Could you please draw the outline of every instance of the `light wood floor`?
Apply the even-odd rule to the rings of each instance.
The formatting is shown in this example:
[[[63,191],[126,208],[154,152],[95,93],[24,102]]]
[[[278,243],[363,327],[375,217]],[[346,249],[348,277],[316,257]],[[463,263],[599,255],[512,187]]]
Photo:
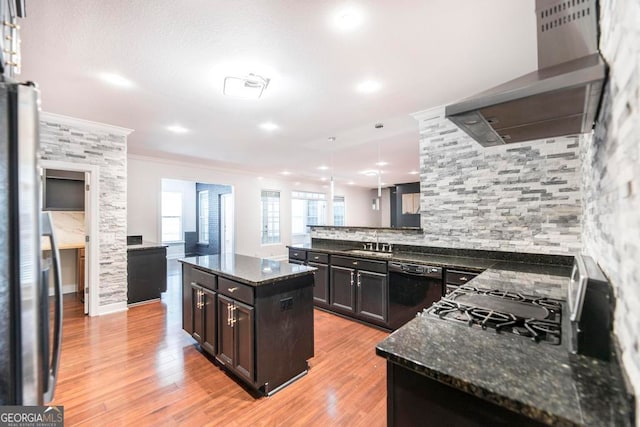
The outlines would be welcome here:
[[[170,269],[168,291],[162,301],[130,308],[127,312],[91,318],[82,314],[82,307],[73,294],[65,296],[63,340],[59,380],[53,404],[64,405],[65,425],[112,426],[116,425],[255,426],[283,425],[288,426],[381,426],[386,424],[386,379],[385,360],[375,355],[375,344],[385,337],[386,333],[315,309],[315,357],[310,360],[310,370],[307,375],[271,397],[255,399],[240,385],[211,362],[197,347],[194,340],[181,329],[180,290],[180,276],[176,269]]]

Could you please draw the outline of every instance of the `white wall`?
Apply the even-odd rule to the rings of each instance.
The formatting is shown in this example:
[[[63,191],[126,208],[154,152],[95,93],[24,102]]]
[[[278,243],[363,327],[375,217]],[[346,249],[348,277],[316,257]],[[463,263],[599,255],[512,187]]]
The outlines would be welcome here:
[[[372,206],[373,200],[377,198],[378,193],[378,189],[373,189],[369,190],[369,199],[368,204],[371,214],[374,218],[374,222],[373,226],[380,227],[391,227],[391,222],[390,195],[390,188],[383,188],[380,200],[380,209],[377,211],[373,211]],[[347,224],[350,225],[357,225],[355,224]]]
[[[235,251],[240,254],[263,257],[278,257],[287,255],[286,247],[291,241],[291,191],[305,191],[330,192],[327,185],[302,182],[300,185],[275,177],[266,177],[260,180],[256,175],[244,172],[215,169],[209,166],[141,156],[128,155],[127,220],[127,234],[142,234],[148,241],[160,241],[160,196],[163,178],[229,185],[234,186],[235,218]],[[335,195],[345,195],[346,213],[346,224],[352,226],[378,226],[380,213],[372,211],[371,204],[370,190],[337,184],[335,190]],[[281,243],[273,245],[260,245],[260,194],[262,189],[280,190],[281,194]]]

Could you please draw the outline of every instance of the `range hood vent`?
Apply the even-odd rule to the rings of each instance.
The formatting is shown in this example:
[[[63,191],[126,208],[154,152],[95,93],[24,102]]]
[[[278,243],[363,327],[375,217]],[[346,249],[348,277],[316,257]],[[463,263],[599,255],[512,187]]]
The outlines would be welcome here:
[[[596,0],[536,0],[538,54],[538,70],[520,77],[475,96],[446,107],[444,115],[483,146],[491,146],[589,132],[592,128],[597,111],[606,74],[606,65],[597,50],[597,17]]]

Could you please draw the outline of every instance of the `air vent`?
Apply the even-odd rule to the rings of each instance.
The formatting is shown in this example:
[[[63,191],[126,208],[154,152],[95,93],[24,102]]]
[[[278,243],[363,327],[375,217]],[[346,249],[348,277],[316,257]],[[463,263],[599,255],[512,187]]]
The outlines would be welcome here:
[[[538,2],[536,11],[538,35],[538,68],[545,68],[597,52],[597,17],[595,11],[595,0],[547,0]]]

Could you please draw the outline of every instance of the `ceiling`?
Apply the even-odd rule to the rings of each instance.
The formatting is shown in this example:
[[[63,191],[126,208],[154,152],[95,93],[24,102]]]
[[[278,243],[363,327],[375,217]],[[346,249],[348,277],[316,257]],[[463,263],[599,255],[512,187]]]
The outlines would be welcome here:
[[[128,153],[198,162],[267,176],[290,172],[284,179],[315,183],[332,175],[318,166],[332,166],[336,183],[374,188],[378,178],[361,174],[366,169],[382,169],[382,181],[387,185],[419,180],[408,172],[419,169],[417,122],[408,114],[464,98],[536,69],[534,0],[380,0],[376,1],[300,0],[193,0],[188,2],[171,0],[27,0],[27,17],[21,21],[23,69],[20,78],[39,83],[44,111],[135,129],[129,138]],[[252,100],[232,98],[221,94],[224,76],[253,73],[272,79],[260,99]],[[100,79],[100,73],[116,73],[132,82],[130,87],[113,86]],[[372,93],[359,93],[355,87],[364,80],[378,81],[380,89]],[[177,135],[166,128],[177,124],[189,130]],[[258,126],[268,121],[280,127],[268,132]],[[350,31],[339,26],[345,23],[355,24]],[[385,125],[382,129],[373,128],[378,121]],[[388,164],[376,167],[379,160]]]

